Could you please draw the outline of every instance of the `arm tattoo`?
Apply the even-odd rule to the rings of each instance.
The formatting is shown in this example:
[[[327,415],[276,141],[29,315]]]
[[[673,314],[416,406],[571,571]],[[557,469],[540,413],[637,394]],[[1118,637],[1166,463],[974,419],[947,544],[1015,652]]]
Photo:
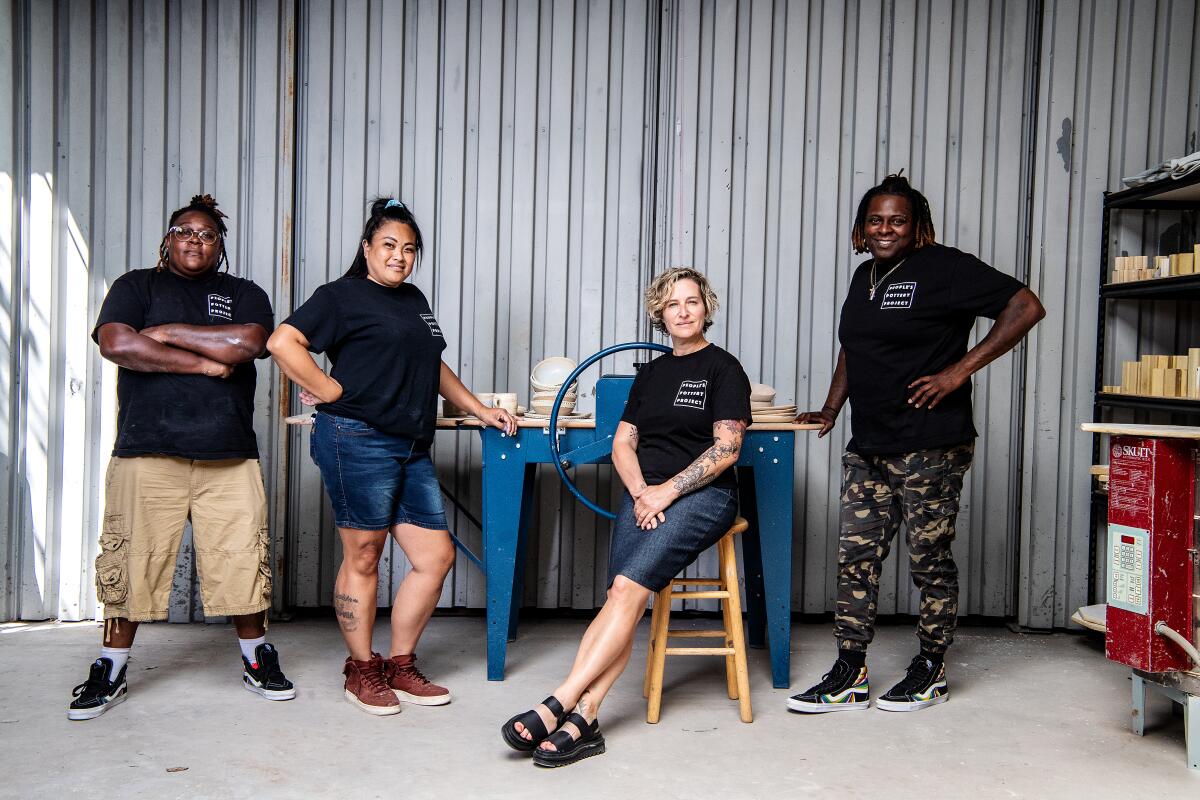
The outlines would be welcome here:
[[[743,420],[721,420],[714,423],[714,444],[705,451],[686,468],[672,479],[675,489],[682,495],[695,491],[709,484],[738,457],[747,426]],[[727,436],[727,440],[722,440],[718,434],[723,431]],[[731,463],[722,464],[725,460]]]
[[[340,625],[343,631],[350,632],[357,629],[358,619],[355,614],[354,607],[358,605],[358,599],[348,595],[335,592],[334,599],[334,609]]]
[[[639,437],[639,433],[637,428],[631,425],[630,424],[630,429],[627,437],[630,443],[634,448],[636,450]]]

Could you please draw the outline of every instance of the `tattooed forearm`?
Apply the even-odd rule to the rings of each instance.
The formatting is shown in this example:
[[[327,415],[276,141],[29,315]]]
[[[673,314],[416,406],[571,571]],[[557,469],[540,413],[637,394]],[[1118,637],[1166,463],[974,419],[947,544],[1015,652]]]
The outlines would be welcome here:
[[[695,461],[672,479],[673,484],[677,492],[682,495],[695,491],[709,484],[731,464],[735,461],[740,452],[747,424],[739,420],[719,420],[713,426],[715,443],[702,453]]]
[[[338,618],[339,624],[344,631],[349,632],[356,630],[358,623],[358,618],[355,612],[355,608],[358,604],[358,599],[343,593],[335,593],[334,598],[334,605],[335,613]]]

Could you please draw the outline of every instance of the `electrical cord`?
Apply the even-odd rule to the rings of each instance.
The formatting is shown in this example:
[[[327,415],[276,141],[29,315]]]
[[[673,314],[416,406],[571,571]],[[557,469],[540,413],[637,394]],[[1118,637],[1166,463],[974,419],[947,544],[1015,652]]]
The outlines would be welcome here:
[[[1158,621],[1154,627],[1154,631],[1160,635],[1172,641],[1185,651],[1195,665],[1200,666],[1200,653],[1193,644],[1182,635],[1168,626],[1164,621]]]

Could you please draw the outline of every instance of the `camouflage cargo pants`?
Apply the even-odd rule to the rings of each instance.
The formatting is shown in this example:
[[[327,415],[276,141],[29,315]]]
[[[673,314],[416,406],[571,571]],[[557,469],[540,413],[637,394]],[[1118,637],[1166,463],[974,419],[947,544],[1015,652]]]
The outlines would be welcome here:
[[[865,456],[847,451],[843,456],[837,604],[835,618],[835,635],[841,648],[865,650],[873,638],[881,568],[901,523],[905,524],[912,580],[920,592],[918,639],[929,652],[944,652],[952,642],[957,616],[958,574],[951,550],[964,475],[972,462],[974,442],[961,445],[886,456]]]

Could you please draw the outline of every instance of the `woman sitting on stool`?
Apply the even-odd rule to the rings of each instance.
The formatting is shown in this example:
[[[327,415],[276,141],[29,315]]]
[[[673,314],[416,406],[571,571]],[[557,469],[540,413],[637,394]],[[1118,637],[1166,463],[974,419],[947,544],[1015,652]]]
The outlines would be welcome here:
[[[501,729],[505,742],[516,750],[534,752],[534,764],[546,767],[562,766],[605,751],[597,717],[600,704],[629,661],[637,623],[643,616],[649,596],[663,589],[675,576],[724,535],[734,521],[737,508],[735,475],[729,468],[736,463],[750,416],[750,382],[736,358],[703,338],[719,305],[706,277],[692,269],[674,267],[655,279],[645,293],[646,309],[654,328],[671,335],[673,350],[643,367],[633,382],[627,404],[613,441],[612,461],[626,489],[613,529],[609,565],[609,586],[606,602],[586,631],[569,675],[542,704],[507,721]]]

